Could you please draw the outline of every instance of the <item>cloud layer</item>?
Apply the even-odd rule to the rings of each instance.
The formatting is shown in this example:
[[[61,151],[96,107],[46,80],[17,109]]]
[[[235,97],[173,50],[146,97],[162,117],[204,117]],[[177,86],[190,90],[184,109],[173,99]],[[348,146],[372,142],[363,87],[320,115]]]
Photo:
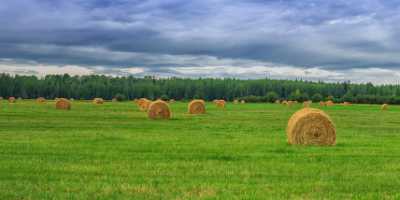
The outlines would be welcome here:
[[[397,72],[400,67],[400,4],[395,1],[361,0],[347,1],[343,0],[333,1],[313,0],[293,1],[260,1],[196,0],[192,1],[174,0],[141,1],[117,0],[75,0],[65,1],[43,0],[5,0],[0,5],[0,72],[20,73],[21,66],[25,66],[26,71],[46,73],[44,66],[60,71],[77,74],[102,73],[117,75],[132,74],[157,74],[165,76],[205,76],[251,78],[270,76],[278,78],[303,78],[315,80],[345,80],[382,82],[382,77],[377,80],[373,75],[377,73],[385,76],[386,81],[395,82],[399,77]],[[79,68],[68,72],[72,65]]]

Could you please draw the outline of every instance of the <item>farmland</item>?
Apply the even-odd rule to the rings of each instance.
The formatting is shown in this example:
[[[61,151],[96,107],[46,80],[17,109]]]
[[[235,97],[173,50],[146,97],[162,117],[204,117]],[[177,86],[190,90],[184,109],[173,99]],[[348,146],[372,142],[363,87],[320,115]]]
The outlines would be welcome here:
[[[52,101],[40,104],[32,100],[25,100],[10,104],[3,99],[0,104],[0,199],[187,199],[309,199],[320,198],[339,199],[346,198],[375,199],[385,197],[389,199],[400,199],[398,191],[400,187],[400,107],[391,105],[387,111],[381,111],[379,105],[362,105],[321,107],[315,103],[311,107],[320,108],[330,115],[336,126],[337,134],[337,145],[332,147],[300,146],[288,146],[285,130],[289,117],[303,106],[299,104],[290,108],[276,104],[259,103],[237,104],[228,103],[225,109],[221,109],[210,103],[206,104],[207,112],[203,115],[187,115],[187,102],[177,102],[170,105],[172,112],[172,120],[151,120],[131,102],[106,102],[102,105],[96,105],[90,102],[73,101],[71,111],[56,110]]]

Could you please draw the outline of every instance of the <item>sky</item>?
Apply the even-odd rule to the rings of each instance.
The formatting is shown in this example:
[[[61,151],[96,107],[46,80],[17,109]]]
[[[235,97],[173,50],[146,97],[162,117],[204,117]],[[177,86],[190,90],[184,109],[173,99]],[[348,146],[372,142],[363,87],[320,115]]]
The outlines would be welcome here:
[[[378,84],[400,83],[400,2],[396,0],[237,0],[149,0],[2,0],[0,6],[0,73],[35,75],[59,74],[68,73],[72,75],[102,74],[114,76],[139,76],[152,75],[160,77],[232,77],[244,79],[268,78],[281,79],[303,79],[317,81],[335,81],[370,82]]]

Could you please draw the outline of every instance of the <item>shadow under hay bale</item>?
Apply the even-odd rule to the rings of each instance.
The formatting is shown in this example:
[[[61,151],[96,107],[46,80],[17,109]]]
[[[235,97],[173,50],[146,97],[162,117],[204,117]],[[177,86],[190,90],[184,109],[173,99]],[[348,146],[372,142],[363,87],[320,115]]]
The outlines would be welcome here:
[[[309,108],[305,108],[300,110],[293,114],[289,120],[288,125],[286,131],[289,144],[298,145],[319,145],[323,146],[334,145],[336,144],[336,130],[334,125],[329,116],[322,111],[318,109]]]
[[[205,101],[203,100],[199,100],[199,99],[197,100],[192,100],[188,105],[188,113],[191,114],[204,114],[206,112],[205,105]]]
[[[64,98],[58,98],[58,100],[56,102],[56,109],[63,110],[69,110],[71,109],[71,105],[70,101]]]
[[[155,101],[150,104],[147,113],[148,111],[148,117],[151,119],[170,119],[171,117],[171,112],[169,106],[166,102],[161,100],[156,100],[158,101]]]

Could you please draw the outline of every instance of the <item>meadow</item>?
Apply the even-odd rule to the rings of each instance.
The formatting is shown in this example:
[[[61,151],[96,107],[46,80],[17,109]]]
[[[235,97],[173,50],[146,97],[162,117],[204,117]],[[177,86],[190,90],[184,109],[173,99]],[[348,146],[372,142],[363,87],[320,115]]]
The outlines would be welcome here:
[[[236,104],[228,103],[225,109],[219,109],[211,103],[207,103],[207,113],[203,115],[187,115],[187,102],[177,102],[170,105],[173,113],[171,120],[149,120],[146,113],[139,111],[134,102],[107,102],[102,105],[95,105],[90,102],[72,101],[72,111],[55,110],[53,100],[40,105],[33,100],[23,100],[11,105],[3,99],[0,103],[0,199],[351,199],[400,199],[400,107],[391,105],[388,111],[381,111],[379,105],[362,105],[322,107],[314,103],[311,107],[320,108],[330,115],[337,128],[337,145],[330,147],[306,146],[288,146],[285,131],[289,117],[303,106],[299,104],[289,108],[281,105],[261,103]]]

